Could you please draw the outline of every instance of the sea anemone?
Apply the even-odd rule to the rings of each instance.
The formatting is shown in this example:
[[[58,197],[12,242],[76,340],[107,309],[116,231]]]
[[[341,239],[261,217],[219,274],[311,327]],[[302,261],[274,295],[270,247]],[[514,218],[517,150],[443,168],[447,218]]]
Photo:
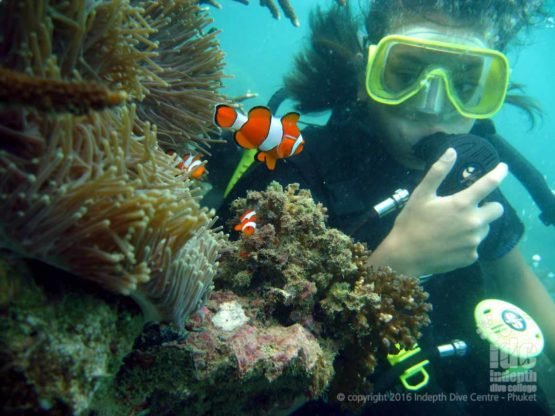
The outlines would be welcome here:
[[[172,0],[152,2],[109,1],[26,1],[7,0],[0,3],[0,205],[3,215],[0,225],[0,243],[9,249],[54,265],[115,292],[133,296],[143,308],[148,319],[169,320],[181,325],[209,294],[217,265],[218,245],[223,235],[212,229],[213,213],[199,204],[200,192],[197,184],[175,168],[173,159],[164,152],[157,141],[157,122],[168,137],[174,130],[182,146],[197,146],[206,135],[210,121],[200,122],[218,100],[215,91],[222,64],[221,54],[212,36],[192,29],[178,37],[162,41],[150,39],[160,27],[205,27],[209,19],[191,0]],[[200,111],[195,122],[171,125],[163,122],[165,103],[170,102],[178,108]],[[187,55],[187,73],[182,65],[171,66],[166,58],[179,51],[184,44],[195,44],[194,50],[181,51]],[[194,67],[203,68],[197,80]]]

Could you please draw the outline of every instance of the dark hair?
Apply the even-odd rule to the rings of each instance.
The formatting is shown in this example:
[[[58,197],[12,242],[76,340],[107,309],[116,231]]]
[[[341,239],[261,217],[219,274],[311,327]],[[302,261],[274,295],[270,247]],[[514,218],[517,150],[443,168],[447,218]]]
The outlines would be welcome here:
[[[315,112],[350,108],[357,104],[357,96],[366,61],[367,42],[375,43],[387,33],[389,24],[394,20],[412,16],[422,16],[445,15],[464,25],[491,27],[495,30],[494,46],[501,51],[505,51],[509,43],[517,39],[519,33],[532,27],[546,17],[545,2],[551,0],[370,0],[368,9],[364,14],[362,23],[355,18],[350,7],[334,6],[324,12],[320,7],[312,12],[310,18],[310,42],[306,49],[296,57],[293,71],[285,77],[285,85],[290,96],[298,102],[297,109],[302,112]],[[505,102],[518,106],[528,114],[533,125],[537,116],[541,116],[541,110],[535,102],[524,95],[510,94]],[[512,85],[510,91],[522,90],[522,85]],[[360,31],[363,27],[367,28],[365,34]]]
[[[305,51],[296,56],[294,70],[285,77],[285,85],[291,97],[298,101],[297,109],[302,112],[317,112],[350,105],[355,100],[358,87],[360,69],[364,54],[363,49],[359,43],[357,33],[359,25],[353,18],[349,7],[335,6],[325,12],[319,7],[311,13],[309,21],[311,31],[310,42]]]
[[[393,18],[403,19],[408,16],[424,16],[432,14],[439,14],[451,17],[455,21],[465,25],[492,27],[495,31],[495,41],[493,46],[498,50],[504,52],[510,42],[516,39],[518,34],[524,29],[528,29],[544,19],[547,15],[545,8],[545,0],[371,0],[365,22],[369,40],[375,43],[384,36],[387,30],[387,26]]]

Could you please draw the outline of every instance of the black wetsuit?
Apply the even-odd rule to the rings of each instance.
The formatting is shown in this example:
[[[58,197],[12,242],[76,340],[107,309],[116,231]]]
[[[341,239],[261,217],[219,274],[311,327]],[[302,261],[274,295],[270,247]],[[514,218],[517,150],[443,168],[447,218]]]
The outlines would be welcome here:
[[[359,227],[367,216],[369,208],[391,195],[398,187],[412,191],[422,178],[424,173],[405,168],[393,160],[365,126],[350,121],[342,124],[335,120],[322,128],[309,127],[302,131],[306,144],[302,153],[284,161],[279,161],[275,171],[268,171],[262,163],[251,169],[236,185],[228,200],[244,195],[250,189],[263,190],[273,179],[284,185],[295,182],[300,183],[301,187],[310,189],[315,200],[324,204],[328,208],[329,226],[337,228],[359,241],[365,241],[370,249],[375,248],[392,229],[395,214]],[[445,358],[431,364],[431,385],[418,393],[433,392],[472,394],[489,392],[489,347],[477,335],[473,315],[474,307],[485,298],[485,283],[479,261],[472,265],[431,279],[424,287],[429,293],[433,309],[430,316],[432,325],[424,329],[424,337],[418,342],[423,347],[445,343],[455,339],[462,339],[469,344],[470,350],[466,357]],[[410,401],[382,402],[366,406],[365,414],[467,414],[472,415],[489,414],[547,414],[538,403],[477,402],[449,400],[435,404]],[[514,210],[506,203],[502,230],[483,257],[499,258],[508,252],[521,237],[524,229]],[[320,402],[311,402],[293,415],[326,414],[345,414],[338,407]],[[473,133],[482,134],[491,131],[491,124],[478,123]],[[375,376],[376,381],[388,365],[385,361]],[[393,386],[401,392],[400,386]],[[219,215],[227,217],[223,211]]]

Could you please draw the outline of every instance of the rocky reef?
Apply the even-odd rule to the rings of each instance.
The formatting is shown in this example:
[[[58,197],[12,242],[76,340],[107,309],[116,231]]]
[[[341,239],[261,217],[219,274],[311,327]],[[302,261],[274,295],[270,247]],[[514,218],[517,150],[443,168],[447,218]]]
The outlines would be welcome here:
[[[366,379],[374,370],[378,358],[396,350],[395,346],[412,347],[420,335],[420,329],[430,322],[427,313],[431,306],[426,302],[427,296],[416,279],[398,274],[389,269],[369,270],[366,264],[370,253],[363,244],[354,241],[337,229],[327,228],[325,207],[314,202],[309,190],[300,190],[296,184],[289,184],[285,190],[275,181],[263,192],[249,191],[246,198],[237,199],[232,205],[238,216],[248,209],[257,210],[257,230],[251,237],[242,236],[222,249],[221,265],[216,280],[216,287],[230,288],[238,294],[258,300],[258,318],[269,324],[291,325],[300,324],[316,336],[323,348],[327,350],[326,357],[334,357],[335,374],[331,383],[330,398],[336,388],[353,392],[370,390]]]
[[[366,392],[371,387],[366,379],[373,372],[377,359],[394,350],[396,345],[411,347],[428,321],[426,296],[416,280],[385,269],[374,272],[364,266],[368,253],[363,246],[337,230],[326,228],[324,207],[313,202],[309,191],[291,185],[284,189],[275,182],[264,192],[249,192],[247,197],[233,202],[237,214],[248,208],[257,208],[258,230],[251,236],[238,238],[224,245],[215,289],[206,304],[187,321],[186,330],[167,324],[148,324],[140,335],[141,316],[139,311],[121,297],[109,299],[71,286],[73,279],[66,279],[70,289],[54,291],[47,284],[27,284],[29,272],[19,277],[13,270],[5,273],[2,284],[10,294],[0,306],[0,327],[5,328],[0,339],[11,386],[28,386],[34,395],[13,395],[17,400],[13,408],[47,411],[54,409],[62,413],[127,415],[132,414],[281,414],[308,399],[327,395],[331,400],[339,391]],[[25,349],[37,337],[43,340],[41,348]],[[43,371],[37,363],[45,356],[50,364]],[[77,315],[73,310],[80,301],[84,306]],[[87,314],[94,314],[94,320],[87,326]],[[37,372],[48,375],[48,380],[36,377]],[[66,351],[74,351],[77,355],[70,359]],[[123,333],[120,328],[123,322],[129,323]]]
[[[123,358],[130,350],[135,339],[141,332],[143,321],[140,311],[127,297],[113,295],[92,284],[76,287],[74,277],[36,262],[31,264],[4,254],[0,262],[0,373],[2,380],[0,388],[0,408],[3,415],[57,415],[86,414],[94,397],[119,368]]]
[[[256,301],[241,297],[229,291],[215,291],[199,317],[191,322],[190,332],[184,339],[167,327],[152,326],[146,329],[135,345],[133,352],[127,356],[116,380],[117,401],[111,409],[147,408],[150,414],[206,415],[211,414],[232,415],[251,414],[255,415],[284,413],[298,402],[302,403],[307,397],[320,395],[328,382],[332,373],[330,358],[312,333],[298,324],[288,326],[270,325],[257,319],[258,305]]]
[[[0,305],[0,366],[3,383],[0,389],[0,407],[5,415],[52,415],[92,414],[111,415],[150,414],[203,415],[276,414],[311,396],[321,394],[332,376],[331,359],[312,333],[300,325],[270,325],[257,319],[258,302],[227,291],[214,291],[208,303],[189,321],[187,332],[173,325],[150,323],[144,327],[140,310],[126,297],[113,295],[92,286],[77,285],[70,274],[58,275],[55,283],[44,278],[43,274],[54,272],[49,266],[34,263],[31,267],[20,260],[12,259],[0,262],[0,285],[3,295]]]

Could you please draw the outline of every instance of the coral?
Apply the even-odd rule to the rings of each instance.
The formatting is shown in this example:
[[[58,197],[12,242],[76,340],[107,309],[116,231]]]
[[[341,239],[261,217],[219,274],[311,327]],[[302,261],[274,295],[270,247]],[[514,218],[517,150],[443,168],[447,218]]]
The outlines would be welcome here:
[[[0,307],[0,375],[2,382],[0,388],[0,406],[3,415],[30,414],[83,414],[89,407],[98,389],[115,375],[123,358],[131,349],[134,340],[141,331],[143,320],[137,308],[124,298],[94,292],[94,288],[86,291],[73,285],[74,279],[65,273],[42,266],[30,268],[21,261],[2,257],[0,261],[0,281],[3,287],[8,280],[11,288],[10,298],[2,300]],[[56,281],[34,280],[33,274],[56,273]],[[60,286],[64,289],[61,295]]]
[[[430,322],[426,314],[432,307],[426,303],[427,295],[421,288],[417,279],[397,274],[387,267],[374,271],[365,270],[367,255],[358,246],[355,250],[355,259],[360,276],[353,286],[342,282],[334,283],[320,305],[325,314],[324,323],[325,328],[336,328],[340,343],[346,346],[336,360],[337,377],[331,387],[332,391],[368,390],[371,386],[365,381],[366,376],[374,371],[378,357],[383,357],[388,353],[397,351],[397,344],[404,348],[412,348],[421,335],[420,328]]]
[[[132,408],[148,410],[148,414],[202,415],[209,414],[230,415],[245,414],[262,415],[285,409],[300,401],[322,394],[333,373],[328,351],[320,346],[315,337],[301,325],[297,324],[285,327],[280,325],[266,325],[257,319],[255,312],[257,308],[256,302],[225,291],[215,291],[202,311],[203,319],[194,321],[196,330],[192,332],[184,339],[166,327],[151,326],[138,340],[132,353],[128,355],[115,383],[116,403],[122,410]],[[217,315],[231,304],[247,316],[248,320],[233,328],[223,328],[213,325]]]
[[[257,299],[250,300],[227,291],[213,292],[209,301],[190,321],[187,334],[172,325],[149,324],[140,332],[143,322],[139,309],[126,297],[113,295],[91,284],[87,286],[80,284],[69,274],[42,263],[10,258],[4,255],[0,257],[0,374],[3,381],[0,387],[0,407],[5,415],[30,414],[86,414],[127,415],[140,412],[147,414],[267,414],[323,393],[333,374],[329,350],[319,344],[315,336],[299,324],[289,326],[267,325],[257,319]],[[56,279],[43,279],[46,274]]]
[[[384,269],[374,273],[366,269],[367,250],[338,231],[326,228],[324,207],[314,204],[309,192],[273,184],[264,192],[253,192],[233,205],[238,213],[256,205],[260,226],[253,236],[228,243],[213,225],[213,213],[199,204],[202,188],[179,169],[158,143],[158,131],[163,146],[207,152],[210,114],[217,97],[222,58],[204,11],[191,0],[130,1],[46,0],[0,0],[0,67],[10,78],[55,89],[51,96],[19,94],[0,103],[0,246],[50,265],[31,279],[0,271],[1,364],[3,397],[9,398],[3,409],[12,413],[107,414],[237,414],[266,413],[321,394],[342,383],[362,392],[377,356],[394,349],[393,343],[410,346],[427,320],[424,294],[415,281]],[[93,85],[116,99],[105,106],[67,94],[66,102],[49,101],[60,92]],[[121,294],[130,295],[141,307],[148,320],[169,320],[178,325],[150,325],[120,364],[142,320]],[[221,250],[225,253],[217,290],[210,296]],[[98,285],[115,293],[103,292]]]
[[[174,105],[185,108],[199,108],[203,102],[207,114],[216,102],[214,82],[205,83],[207,62],[212,65],[212,78],[217,77],[221,68],[221,56],[212,37],[192,28],[206,26],[206,15],[190,0],[179,0],[142,3],[123,0],[111,2],[8,0],[0,3],[0,67],[18,74],[31,85],[60,86],[60,93],[69,85],[95,85],[108,91],[120,91],[131,99],[119,107],[83,114],[44,112],[33,94],[4,102],[0,114],[0,209],[3,213],[0,229],[1,246],[49,263],[118,293],[131,295],[143,308],[148,319],[173,321],[181,326],[208,296],[217,265],[218,245],[222,235],[212,229],[213,213],[199,205],[200,187],[174,167],[174,162],[157,144],[157,127],[136,114],[160,114],[149,108],[165,98],[148,90],[156,85],[168,86],[162,95],[169,96],[176,87]],[[189,22],[191,30],[173,39],[180,44],[189,40],[196,46],[194,55],[189,49],[188,68],[203,67],[205,73],[198,78],[199,88],[209,91],[205,94],[192,89],[197,74],[193,71],[185,75],[189,80],[181,86],[162,78],[177,79],[181,73],[160,66],[153,61],[179,49],[167,39],[162,42],[149,40],[160,27],[172,27],[171,21]],[[182,145],[194,147],[207,130],[196,122],[185,125],[188,134],[179,134]],[[80,109],[96,110],[95,103],[83,98]],[[74,97],[70,94],[65,108],[72,109]],[[64,107],[64,103],[56,103],[55,109]]]
[[[321,343],[304,325],[267,319],[259,299],[239,296],[227,291],[213,293],[207,307],[201,307],[210,295],[223,233],[213,229],[214,213],[200,206],[201,187],[178,169],[158,143],[158,131],[163,145],[206,151],[204,138],[211,130],[210,112],[217,98],[222,57],[203,11],[190,0],[168,0],[159,2],[62,0],[0,1],[0,66],[3,72],[26,87],[14,98],[10,89],[0,108],[0,208],[4,214],[0,226],[0,246],[28,258],[37,258],[40,271],[32,276],[0,271],[1,374],[4,411],[13,414],[34,413],[127,415],[147,410],[150,414],[216,414],[261,413],[324,393],[333,375],[332,359],[336,351]],[[128,355],[131,340],[144,320],[120,294],[132,296],[148,320],[168,320],[178,325],[149,325]],[[85,96],[76,101],[77,93],[93,85],[107,94],[120,94],[104,106]],[[315,293],[315,286],[299,281],[294,288],[307,299]],[[41,97],[25,90],[32,84],[50,92]]]
[[[374,370],[378,358],[396,350],[395,344],[411,348],[420,334],[421,327],[429,323],[427,297],[416,279],[398,274],[389,269],[369,270],[366,265],[370,254],[364,245],[355,242],[338,230],[326,228],[326,210],[321,204],[315,204],[308,190],[300,190],[296,184],[289,185],[285,190],[275,181],[263,192],[249,191],[246,198],[240,198],[232,203],[232,209],[239,215],[247,209],[256,209],[258,229],[251,237],[241,236],[237,241],[228,243],[222,251],[221,266],[215,281],[217,288],[230,288],[240,295],[258,299],[257,318],[269,324],[291,325],[300,324],[317,336],[321,345],[330,345],[335,354],[335,377],[330,386],[332,393],[338,385],[345,391],[368,391],[367,378]]]
[[[248,320],[241,305],[235,301],[230,302],[225,302],[219,305],[219,309],[217,313],[212,317],[211,321],[214,326],[225,331],[231,331],[236,328],[241,326],[248,321]]]

